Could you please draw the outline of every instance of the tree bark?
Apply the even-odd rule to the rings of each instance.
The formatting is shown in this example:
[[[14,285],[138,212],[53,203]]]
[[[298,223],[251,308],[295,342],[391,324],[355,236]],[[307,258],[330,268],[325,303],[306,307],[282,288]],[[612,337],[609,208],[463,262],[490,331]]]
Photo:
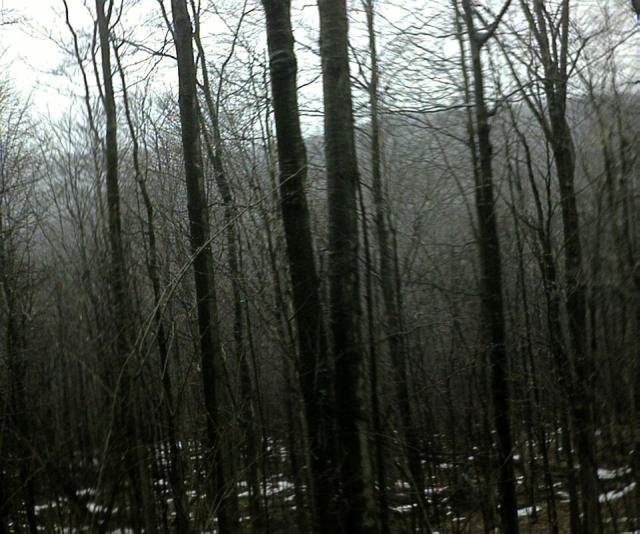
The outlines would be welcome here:
[[[364,255],[367,334],[369,365],[369,384],[371,399],[372,427],[377,484],[378,509],[381,534],[390,534],[389,503],[387,476],[387,461],[384,455],[385,448],[384,443],[385,439],[381,414],[378,362],[378,354],[376,347],[374,316],[374,308],[373,265],[367,220],[367,215],[365,207],[361,184],[358,186],[358,199],[360,205]]]
[[[544,75],[542,83],[546,99],[547,111],[538,114],[545,135],[553,152],[561,198],[566,292],[565,307],[567,314],[569,335],[573,357],[574,383],[570,385],[570,408],[574,425],[576,451],[580,464],[580,484],[582,492],[582,505],[584,517],[581,527],[585,533],[598,533],[603,530],[598,499],[598,483],[594,441],[594,431],[593,396],[595,371],[587,340],[586,282],[583,263],[579,216],[575,191],[575,153],[571,131],[566,114],[568,75],[570,0],[562,0],[558,25],[548,29],[549,20],[546,5],[540,0],[533,0],[533,13],[529,6],[521,0],[522,7],[540,50]]]
[[[199,14],[195,13],[195,3],[191,0],[194,13],[194,38],[197,49],[202,77],[202,90],[206,106],[207,115],[211,125],[212,137],[208,133],[204,118],[200,116],[200,121],[207,154],[213,168],[214,179],[224,206],[223,215],[233,307],[233,318],[234,358],[240,369],[240,426],[243,436],[244,461],[248,476],[249,498],[252,524],[259,525],[263,514],[260,501],[256,434],[252,425],[256,410],[250,370],[247,353],[244,346],[243,332],[242,271],[240,263],[240,245],[237,227],[237,216],[234,197],[227,175],[223,159],[222,135],[220,130],[218,102],[219,92],[215,103],[210,84],[205,51],[201,41]],[[231,442],[228,449],[232,450]]]
[[[348,23],[345,0],[318,0],[320,19],[320,47],[323,81],[325,155],[328,193],[328,222],[329,226],[328,255],[330,318],[336,381],[336,408],[340,441],[339,461],[343,500],[346,510],[345,525],[347,532],[355,534],[378,532],[373,491],[373,476],[368,443],[364,364],[364,352],[361,339],[360,325],[361,311],[358,262],[358,236],[356,190],[359,179],[354,138],[354,126],[348,56]]]
[[[196,87],[196,76],[192,40],[192,28],[185,0],[171,0],[179,80],[179,103],[188,208],[189,226],[197,305],[199,344],[205,405],[207,420],[207,433],[210,459],[212,464],[210,505],[212,510],[216,510],[219,531],[223,534],[235,533],[239,530],[238,517],[234,514],[236,493],[235,488],[227,487],[226,472],[220,447],[224,426],[221,411],[223,401],[222,360],[218,313],[210,236],[208,209],[204,187],[203,162],[201,150]]]
[[[307,168],[306,152],[300,126],[297,92],[297,65],[290,16],[290,0],[262,0],[266,16],[273,107],[275,118],[280,176],[279,180],[280,204],[284,228],[288,261],[293,293],[299,357],[298,369],[306,417],[313,487],[312,491],[314,532],[333,532],[337,526],[334,498],[335,492],[334,467],[329,410],[331,399],[330,368],[328,363],[326,333],[320,295],[320,283],[315,264],[309,211],[305,191]]]
[[[508,358],[506,352],[501,253],[497,227],[494,191],[489,117],[484,94],[484,78],[481,56],[482,42],[475,29],[474,14],[470,0],[463,0],[464,17],[469,37],[474,88],[473,92],[475,108],[475,138],[469,141],[477,145],[477,160],[475,196],[477,213],[481,276],[482,310],[481,318],[488,346],[493,407],[493,420],[498,442],[498,459],[499,471],[498,488],[501,504],[500,512],[503,532],[509,534],[518,532],[517,498],[512,452],[513,444],[510,419],[510,395],[508,379]]]
[[[106,119],[105,144],[108,235],[110,250],[111,267],[109,277],[115,307],[114,320],[116,331],[116,363],[118,367],[118,378],[115,385],[116,397],[116,433],[117,437],[116,454],[124,456],[126,468],[132,483],[133,498],[139,508],[134,512],[142,515],[146,530],[152,533],[156,531],[156,518],[154,502],[151,493],[150,477],[142,443],[140,439],[140,428],[136,422],[138,407],[133,395],[130,373],[130,362],[133,355],[132,309],[130,300],[122,235],[118,167],[117,118],[111,63],[109,25],[113,4],[109,4],[108,13],[105,13],[106,0],[96,0],[97,23],[100,47],[102,71],[103,101]]]

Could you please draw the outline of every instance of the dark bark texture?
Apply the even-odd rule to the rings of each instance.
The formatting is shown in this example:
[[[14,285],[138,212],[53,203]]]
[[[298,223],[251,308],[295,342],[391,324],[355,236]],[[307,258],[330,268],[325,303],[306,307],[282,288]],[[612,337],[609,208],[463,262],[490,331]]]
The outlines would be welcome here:
[[[471,141],[477,144],[477,160],[475,197],[478,221],[478,234],[481,276],[482,324],[485,332],[490,370],[491,389],[493,405],[493,421],[498,442],[498,464],[499,472],[498,487],[501,505],[500,510],[503,532],[510,534],[518,532],[517,500],[513,459],[513,441],[511,433],[510,406],[510,396],[508,380],[508,359],[506,351],[501,252],[497,226],[494,192],[489,116],[484,94],[484,78],[481,56],[482,43],[475,30],[471,0],[463,0],[464,15],[469,38],[473,78],[475,114],[475,138]]]
[[[360,328],[361,311],[358,268],[358,229],[356,199],[357,183],[359,179],[354,138],[354,127],[348,53],[348,24],[345,0],[319,0],[320,24],[320,45],[323,81],[325,149],[328,196],[329,249],[328,262],[330,312],[329,313],[336,381],[336,410],[340,441],[339,458],[346,531],[354,534],[378,532],[373,493],[373,474],[370,460],[367,430],[364,359]]]
[[[196,77],[192,39],[192,28],[185,0],[172,0],[172,10],[179,79],[179,102],[188,208],[189,226],[197,305],[199,342],[210,457],[212,467],[211,480],[211,505],[217,516],[219,530],[222,534],[235,533],[239,529],[234,503],[236,492],[227,487],[226,472],[220,445],[223,428],[222,405],[223,401],[222,370],[222,356],[210,234],[208,208],[205,195],[196,85]]]
[[[319,532],[333,532],[336,526],[335,509],[335,479],[329,409],[331,398],[330,370],[328,362],[326,334],[320,296],[320,283],[315,264],[310,223],[310,216],[305,193],[307,170],[306,152],[301,131],[297,95],[297,66],[291,25],[289,0],[262,0],[266,16],[273,105],[275,118],[280,176],[279,180],[280,202],[293,294],[293,301],[298,340],[299,360],[298,368],[307,424],[313,484],[314,531]]]

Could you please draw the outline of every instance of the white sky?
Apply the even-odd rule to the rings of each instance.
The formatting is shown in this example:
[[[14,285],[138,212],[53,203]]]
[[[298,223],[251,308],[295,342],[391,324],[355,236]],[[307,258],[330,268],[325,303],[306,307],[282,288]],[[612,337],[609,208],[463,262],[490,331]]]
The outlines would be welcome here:
[[[4,13],[10,12],[9,16],[4,16],[2,22],[17,19],[18,23],[0,26],[0,68],[3,72],[2,77],[8,77],[16,89],[25,96],[29,96],[36,107],[46,113],[48,109],[54,111],[64,105],[68,105],[68,100],[58,92],[63,80],[52,73],[61,65],[63,57],[58,48],[52,43],[47,34],[55,34],[56,30],[62,29],[59,23],[63,22],[59,10],[62,2],[52,0],[0,0],[0,10]]]
[[[55,116],[70,106],[69,93],[82,95],[76,68],[68,70],[75,77],[73,81],[63,74],[60,66],[73,64],[73,58],[61,51],[55,40],[70,48],[71,39],[64,22],[62,0],[0,0],[0,13],[10,13],[0,20],[0,79],[9,78],[16,89],[24,96],[29,96],[35,109],[42,113]],[[293,0],[294,29],[301,44],[317,48],[316,24],[317,10],[314,0]],[[82,0],[68,0],[72,22],[79,33],[91,28],[91,19]],[[397,19],[411,10],[418,0],[379,0],[379,5],[387,18]],[[628,8],[629,26],[633,27],[634,23],[629,0],[575,0],[576,11],[607,5]],[[301,49],[299,58],[300,82],[304,83],[317,74],[317,58]],[[143,12],[158,12],[156,0],[139,0],[139,6],[126,10],[133,19],[130,27],[135,27],[144,17]],[[303,107],[311,99],[317,99],[320,95],[320,87],[317,83],[304,89],[301,102]],[[210,19],[203,29],[203,39],[219,39],[216,21]],[[439,51],[446,55],[457,54],[457,42],[446,43],[441,40],[437,44]],[[627,52],[630,61],[640,63],[640,43],[632,42]],[[231,12],[228,23],[234,25],[244,0],[226,0],[223,4],[230,6],[238,5],[238,13]],[[213,40],[211,44],[212,51],[225,54],[228,49],[225,43]],[[434,0],[428,4],[435,10],[448,8],[449,0]],[[170,73],[159,77],[160,83],[173,83],[171,78],[175,75],[173,65],[169,64]],[[9,19],[18,20],[16,24],[2,25]],[[352,26],[352,36],[363,29]],[[94,5],[93,0],[85,0],[92,10]],[[258,4],[256,0],[251,0],[249,5]],[[385,43],[379,43],[379,48],[383,49]]]
[[[72,58],[59,49],[56,41],[70,48],[72,40],[64,21],[62,0],[0,0],[0,12],[7,13],[0,22],[0,72],[11,80],[14,86],[24,95],[29,95],[36,109],[54,114],[68,105],[68,97],[59,93],[78,92],[82,89],[74,85],[62,74],[60,66],[73,64]],[[317,7],[314,0],[294,0],[292,12],[294,31],[303,47],[299,51],[299,63],[301,83],[305,84],[305,66],[310,67],[317,73],[317,65],[309,64],[316,59],[303,46],[317,47]],[[91,21],[82,0],[68,0],[71,20],[78,33],[91,28]],[[384,7],[385,15],[392,20],[405,14],[409,6],[414,0],[383,0],[379,4]],[[209,18],[203,32],[203,41],[212,38],[218,30],[218,21]],[[160,13],[155,0],[140,0],[138,11],[143,10],[149,13]],[[227,0],[221,3],[230,6],[238,3],[238,10],[227,22],[233,26],[236,21],[230,19],[239,15],[243,0]],[[307,95],[319,96],[319,85],[304,88]],[[213,41],[212,45],[221,49],[224,54],[228,48]],[[94,0],[85,0],[90,9],[94,8]],[[8,20],[17,20],[15,24],[1,25]],[[249,7],[260,2],[255,0],[249,0]],[[136,26],[139,20],[134,20],[131,26]],[[438,0],[435,4],[450,0]],[[223,33],[229,29],[221,28]]]

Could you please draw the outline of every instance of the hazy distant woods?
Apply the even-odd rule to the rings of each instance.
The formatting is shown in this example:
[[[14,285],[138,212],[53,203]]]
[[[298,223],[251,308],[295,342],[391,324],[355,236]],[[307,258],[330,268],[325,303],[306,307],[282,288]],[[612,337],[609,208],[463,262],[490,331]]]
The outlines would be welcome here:
[[[57,47],[63,60],[53,68],[69,107],[46,114],[34,105],[9,66],[0,75],[0,532],[176,532],[263,533],[520,532],[589,533],[640,530],[640,42],[634,0],[318,0],[317,4],[295,0],[51,0],[56,14],[48,28],[36,28],[17,11],[1,13],[0,37],[9,25],[48,36],[42,46]],[[2,49],[20,45],[3,39]]]

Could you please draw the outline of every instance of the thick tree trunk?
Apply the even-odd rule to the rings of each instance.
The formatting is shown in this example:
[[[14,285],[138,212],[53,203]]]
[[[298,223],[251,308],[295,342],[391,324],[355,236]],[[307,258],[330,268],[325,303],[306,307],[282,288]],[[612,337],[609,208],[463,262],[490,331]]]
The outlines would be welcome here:
[[[298,340],[300,380],[307,424],[313,486],[312,491],[314,527],[315,532],[333,532],[337,526],[334,498],[335,492],[334,468],[330,421],[328,415],[331,392],[325,328],[319,290],[320,284],[315,265],[309,211],[304,190],[307,172],[306,152],[301,132],[297,96],[297,68],[290,17],[290,0],[262,0],[266,16],[271,78],[273,107],[275,116],[280,174],[279,181],[280,201],[292,287]]]
[[[221,412],[223,401],[222,366],[222,355],[219,330],[219,324],[210,236],[208,209],[204,187],[203,164],[200,141],[196,87],[196,77],[192,41],[192,28],[185,0],[172,0],[175,45],[178,63],[180,113],[191,248],[192,252],[197,305],[199,344],[207,424],[207,431],[210,458],[212,467],[210,504],[212,510],[216,510],[219,533],[224,534],[236,533],[239,528],[235,505],[236,495],[235,487],[227,487],[226,468],[223,464],[223,452],[220,446],[224,423]]]
[[[346,508],[346,531],[355,534],[378,532],[373,493],[373,473],[369,454],[364,367],[364,352],[361,339],[360,324],[361,309],[359,285],[358,234],[356,196],[358,173],[354,136],[354,126],[349,69],[348,44],[348,24],[345,0],[319,0],[320,24],[320,46],[323,80],[325,152],[328,194],[329,254],[328,261],[330,301],[330,328],[332,335],[336,382],[336,407],[341,447],[339,458],[343,500]]]

